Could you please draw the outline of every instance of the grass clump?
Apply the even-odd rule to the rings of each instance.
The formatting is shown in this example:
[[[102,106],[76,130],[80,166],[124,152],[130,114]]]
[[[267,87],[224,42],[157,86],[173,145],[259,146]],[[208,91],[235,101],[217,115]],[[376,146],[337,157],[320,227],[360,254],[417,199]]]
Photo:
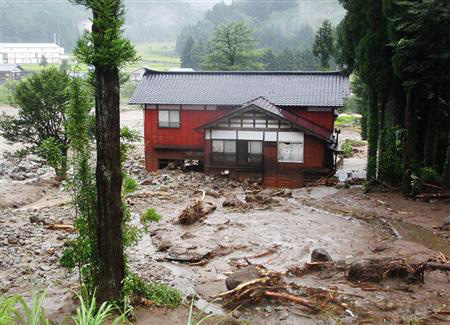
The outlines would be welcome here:
[[[361,115],[357,114],[340,114],[337,118],[335,122],[335,125],[339,127],[350,126],[359,126],[361,121]]]
[[[155,305],[160,307],[175,308],[180,304],[182,300],[182,296],[180,292],[176,289],[163,284],[158,283],[154,282],[146,281],[134,274],[130,274],[125,278],[124,289],[124,294],[133,298],[142,297],[151,301]]]
[[[72,317],[73,321],[78,325],[101,325],[105,324],[107,320],[111,320],[110,324],[114,325],[119,324],[125,324],[127,321],[127,316],[131,313],[132,309],[131,304],[125,304],[125,309],[121,311],[117,317],[115,313],[121,310],[109,302],[105,302],[98,307],[96,303],[95,296],[91,297],[89,303],[85,302],[85,301],[81,294],[77,296],[80,302],[80,305],[77,309],[76,315]]]
[[[342,144],[342,149],[344,157],[344,158],[348,158],[352,156],[353,149],[354,147],[358,147],[366,145],[366,142],[359,140],[350,139],[346,139]]]
[[[22,295],[18,295],[7,297],[0,297],[0,324],[3,325],[24,324],[31,325],[46,325],[50,323],[46,316],[45,309],[43,305],[46,295],[46,291],[37,290],[32,283],[31,290],[32,288],[31,302],[29,305]]]

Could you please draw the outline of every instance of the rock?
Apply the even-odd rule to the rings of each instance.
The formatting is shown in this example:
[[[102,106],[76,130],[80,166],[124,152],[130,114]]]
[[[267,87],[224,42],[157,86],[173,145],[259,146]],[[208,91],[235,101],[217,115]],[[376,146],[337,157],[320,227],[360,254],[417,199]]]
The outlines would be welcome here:
[[[315,248],[311,254],[311,262],[332,262],[332,259],[329,253],[325,250],[321,248]]]
[[[221,197],[221,194],[213,190],[207,190],[205,194],[214,198],[218,198]]]
[[[186,239],[193,238],[196,236],[190,232],[186,232],[181,235],[181,239],[184,239],[182,240]]]
[[[232,312],[232,316],[237,319],[238,319],[242,316],[242,312],[239,311],[239,310],[235,310]]]
[[[279,318],[280,322],[281,321],[288,319],[289,315],[289,313],[288,312],[284,310],[281,314]]]
[[[235,288],[239,285],[246,282],[256,279],[260,278],[262,275],[261,271],[265,269],[261,266],[255,265],[249,265],[235,272],[226,278],[225,283],[228,290],[231,290]]]
[[[35,215],[33,215],[29,217],[30,224],[31,223],[37,223],[41,220]]]
[[[264,309],[265,312],[270,313],[272,312],[272,307],[270,306],[266,306]]]
[[[19,243],[19,236],[16,234],[11,234],[8,238],[7,242],[9,243],[7,244],[15,245]]]
[[[223,207],[239,207],[245,204],[237,198],[235,194],[229,194],[227,195],[226,195],[225,199],[222,204]]]
[[[161,252],[167,251],[169,249],[174,245],[168,240],[164,240],[164,239],[160,241],[159,241],[157,245],[157,250]]]
[[[450,231],[450,214],[448,217],[444,219],[443,225],[442,229],[445,230]]]

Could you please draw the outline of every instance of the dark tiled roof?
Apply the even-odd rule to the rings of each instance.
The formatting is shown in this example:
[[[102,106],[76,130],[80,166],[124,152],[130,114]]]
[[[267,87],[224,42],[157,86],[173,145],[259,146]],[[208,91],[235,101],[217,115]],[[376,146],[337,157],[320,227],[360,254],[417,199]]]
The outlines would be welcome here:
[[[160,72],[147,69],[139,85],[130,100],[130,104],[173,104],[208,105],[240,105],[252,98],[263,96],[277,106],[343,106],[344,100],[349,94],[349,85],[348,78],[339,72]]]
[[[269,114],[279,119],[287,122],[293,126],[302,130],[318,138],[327,142],[331,141],[330,139],[332,132],[329,130],[309,120],[286,111],[276,106],[264,97],[260,97],[247,102],[240,107],[232,111],[228,114],[201,126],[197,129],[210,128],[219,123],[242,113],[247,110],[251,110],[255,106],[260,109],[264,113]]]
[[[23,70],[19,65],[15,64],[6,64],[2,63],[1,65],[0,63],[0,71],[3,72],[10,72],[15,71],[13,72],[18,72]]]

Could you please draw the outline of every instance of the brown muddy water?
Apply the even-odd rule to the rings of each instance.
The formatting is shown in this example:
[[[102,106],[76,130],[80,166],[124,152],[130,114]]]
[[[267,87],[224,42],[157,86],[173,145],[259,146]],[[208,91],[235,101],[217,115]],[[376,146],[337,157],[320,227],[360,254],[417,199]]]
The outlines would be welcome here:
[[[450,256],[450,246],[447,240],[420,226],[405,222],[392,220],[391,223],[396,228],[400,235],[403,240],[414,242],[422,245],[430,249],[441,252],[446,256]]]

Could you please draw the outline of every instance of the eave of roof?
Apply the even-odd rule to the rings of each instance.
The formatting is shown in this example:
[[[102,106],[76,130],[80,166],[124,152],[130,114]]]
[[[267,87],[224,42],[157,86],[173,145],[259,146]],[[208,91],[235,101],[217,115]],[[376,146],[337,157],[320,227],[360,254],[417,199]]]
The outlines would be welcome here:
[[[223,116],[220,117],[203,125],[198,127],[197,130],[211,128],[221,122],[251,110],[256,109],[267,115],[289,124],[295,128],[299,129],[310,135],[328,143],[332,142],[330,138],[332,132],[329,130],[307,119],[293,114],[279,108],[262,96],[253,100],[247,102],[240,107]]]

